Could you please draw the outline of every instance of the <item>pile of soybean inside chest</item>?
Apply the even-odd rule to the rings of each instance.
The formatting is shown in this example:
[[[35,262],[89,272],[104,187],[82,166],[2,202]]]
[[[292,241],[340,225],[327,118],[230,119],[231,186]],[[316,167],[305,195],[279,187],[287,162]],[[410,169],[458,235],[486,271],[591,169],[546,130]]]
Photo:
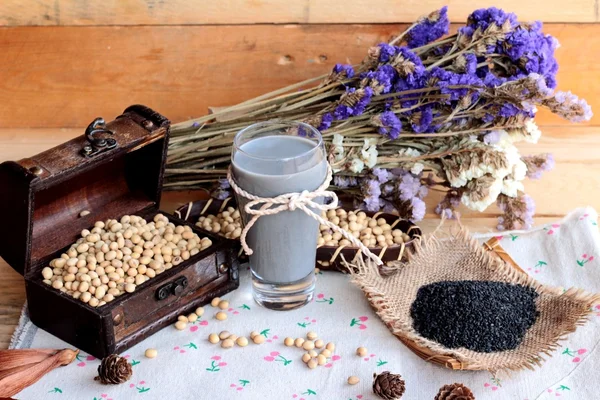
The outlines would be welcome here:
[[[473,351],[486,353],[497,352],[514,349],[520,345],[527,331],[536,321],[538,314],[535,303],[538,293],[531,288],[517,284],[492,281],[441,281],[420,287],[410,310],[414,329],[423,337],[436,342],[448,348],[465,348]]]

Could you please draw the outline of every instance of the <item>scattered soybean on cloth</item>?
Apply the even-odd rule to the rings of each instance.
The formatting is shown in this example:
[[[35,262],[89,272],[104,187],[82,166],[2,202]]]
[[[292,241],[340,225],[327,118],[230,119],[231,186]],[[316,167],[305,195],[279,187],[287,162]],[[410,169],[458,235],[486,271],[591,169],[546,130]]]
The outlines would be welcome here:
[[[122,353],[132,363],[133,375],[129,382],[119,385],[104,385],[94,380],[100,360],[81,352],[77,361],[53,371],[14,397],[20,400],[159,400],[176,398],[182,400],[297,400],[376,399],[372,389],[373,373],[388,371],[401,374],[406,383],[406,391],[402,399],[432,400],[443,385],[459,381],[472,390],[477,400],[533,400],[570,399],[589,400],[598,398],[597,374],[600,369],[600,305],[587,323],[568,336],[541,368],[494,375],[487,371],[454,371],[426,362],[401,343],[377,316],[359,288],[349,283],[349,276],[333,272],[317,274],[315,301],[296,311],[275,312],[258,307],[252,301],[250,272],[244,268],[240,270],[241,287],[224,297],[229,301],[228,319],[220,322],[213,317],[216,310],[207,304],[204,316],[181,332],[169,326]],[[600,292],[600,236],[596,223],[596,212],[591,209],[578,209],[568,217],[526,232],[494,232],[488,236],[501,235],[500,244],[526,272],[544,284],[567,287],[576,286]],[[336,342],[335,354],[326,364],[312,371],[300,360],[305,350],[283,344],[284,337],[305,337],[308,331],[315,331],[323,340]],[[25,312],[10,347],[16,348],[65,348],[69,345],[32,324]],[[224,330],[246,336],[255,329],[266,337],[264,344],[224,349],[207,341],[209,335]],[[158,350],[156,358],[146,358],[145,351],[150,348]],[[357,376],[361,381],[354,386],[347,383],[348,376]],[[365,356],[355,355],[359,346],[369,349]],[[437,281],[453,279],[441,276]]]
[[[415,300],[411,306],[410,312],[415,330],[422,336],[452,349],[462,347],[474,351],[488,353],[515,349],[519,346],[526,332],[534,323],[538,315],[535,301],[538,295],[532,288],[516,284],[492,281],[441,281],[419,287]]]

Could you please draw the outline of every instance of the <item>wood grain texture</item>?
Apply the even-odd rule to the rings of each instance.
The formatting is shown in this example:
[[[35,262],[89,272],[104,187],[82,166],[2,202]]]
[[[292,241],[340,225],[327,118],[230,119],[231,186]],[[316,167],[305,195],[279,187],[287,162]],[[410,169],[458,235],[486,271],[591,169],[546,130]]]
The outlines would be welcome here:
[[[537,206],[537,214],[541,216],[556,217],[563,215],[575,208],[588,205],[600,209],[600,136],[600,128],[580,126],[548,126],[542,128],[543,134],[538,144],[518,143],[522,155],[550,152],[554,155],[556,162],[555,169],[547,173],[539,180],[525,180],[526,190],[535,199]],[[84,129],[0,129],[0,162],[7,160],[16,160],[36,154],[46,149],[83,134]],[[164,192],[160,208],[167,211],[172,211],[182,205],[203,195],[202,191],[189,191],[187,192]],[[482,216],[491,217],[499,215],[499,211],[492,206],[482,214],[464,209],[462,213],[464,217],[475,218]],[[435,217],[431,212],[439,200],[439,196],[432,192],[427,200],[430,217]],[[574,193],[565,197],[564,193]]]
[[[337,62],[359,63],[369,46],[388,39],[403,29],[401,25],[260,25],[256,26],[154,26],[132,27],[34,27],[0,28],[0,103],[0,126],[7,128],[68,127],[87,126],[92,119],[100,115],[108,120],[114,118],[125,106],[137,103],[146,104],[176,122],[206,114],[208,106],[231,105],[302,80],[325,73]],[[560,87],[584,97],[594,106],[600,106],[600,66],[591,55],[600,52],[600,25],[548,24],[545,31],[554,35],[563,43],[557,54],[561,67],[558,77]],[[568,124],[559,118],[540,112],[538,124]],[[600,125],[600,117],[595,117],[590,123]]]
[[[452,21],[461,22],[476,8],[494,6],[516,13],[523,20],[541,20],[547,22],[597,22],[597,13],[594,0],[573,0],[568,2],[568,6],[561,0],[533,0],[529,1],[507,0],[480,0],[476,4],[471,1],[461,0],[451,2],[438,0],[346,0],[341,7],[339,0],[220,0],[168,0],[164,1],[148,0],[109,0],[105,1],[49,0],[24,1],[20,0],[3,0],[0,6],[0,25],[9,26],[40,25],[44,26],[135,25],[174,25],[288,23],[383,23],[412,22],[421,16],[450,3],[449,14]]]
[[[7,348],[10,342],[11,337],[17,325],[21,311],[25,301],[25,286],[23,277],[16,272],[0,258],[0,325],[0,348]]]

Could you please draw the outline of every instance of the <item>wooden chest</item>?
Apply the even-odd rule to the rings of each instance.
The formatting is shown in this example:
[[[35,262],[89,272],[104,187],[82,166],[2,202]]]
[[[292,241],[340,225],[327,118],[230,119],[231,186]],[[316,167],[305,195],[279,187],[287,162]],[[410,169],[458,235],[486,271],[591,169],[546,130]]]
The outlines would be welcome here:
[[[131,293],[126,293],[99,307],[93,307],[44,283],[41,271],[51,260],[60,256],[74,243],[84,229],[91,229],[96,221],[120,218],[124,215],[139,215],[148,220],[157,215],[161,195],[170,124],[167,119],[147,107],[137,105],[127,108],[119,117],[105,125],[99,118],[87,128],[86,134],[30,158],[0,163],[0,209],[4,211],[4,225],[0,232],[0,255],[18,272],[24,276],[29,313],[33,323],[78,348],[100,358],[113,353],[120,353],[162,328],[174,322],[179,314],[188,313],[203,304],[238,287],[239,283],[237,254],[239,249],[235,245],[175,217],[164,213],[174,225],[189,225],[198,236],[211,238],[212,245],[185,261],[142,283]]]

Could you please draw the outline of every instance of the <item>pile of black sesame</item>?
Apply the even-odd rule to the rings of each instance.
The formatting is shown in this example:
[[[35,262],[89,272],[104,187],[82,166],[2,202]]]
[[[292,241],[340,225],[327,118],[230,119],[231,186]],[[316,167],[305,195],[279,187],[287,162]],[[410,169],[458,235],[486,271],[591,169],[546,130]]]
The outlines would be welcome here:
[[[447,348],[463,348],[484,353],[497,352],[514,349],[519,346],[526,332],[534,323],[538,315],[535,302],[538,295],[533,289],[521,285],[490,281],[442,281],[420,287],[410,310],[414,329],[423,337],[441,344]]]

